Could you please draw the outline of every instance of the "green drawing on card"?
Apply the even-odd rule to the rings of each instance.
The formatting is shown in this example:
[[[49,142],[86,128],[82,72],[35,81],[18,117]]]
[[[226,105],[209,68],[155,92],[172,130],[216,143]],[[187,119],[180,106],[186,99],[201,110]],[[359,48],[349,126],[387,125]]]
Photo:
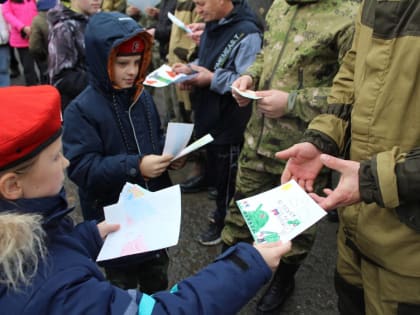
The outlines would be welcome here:
[[[291,225],[296,226],[300,225],[301,222],[297,219],[293,220],[291,220],[287,221],[287,224]]]
[[[255,211],[244,211],[243,213],[246,220],[249,223],[251,230],[254,234],[260,230],[268,221],[269,220],[269,216],[266,211],[261,210],[262,206],[262,204],[260,204]]]
[[[266,242],[268,243],[275,242],[280,240],[280,236],[277,232],[269,231],[261,231],[257,233],[257,242],[260,243]]]

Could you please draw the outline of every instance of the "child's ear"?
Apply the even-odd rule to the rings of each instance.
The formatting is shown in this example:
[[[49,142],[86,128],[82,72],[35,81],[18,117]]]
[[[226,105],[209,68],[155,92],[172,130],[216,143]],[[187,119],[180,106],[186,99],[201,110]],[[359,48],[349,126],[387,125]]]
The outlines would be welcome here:
[[[11,200],[15,200],[21,198],[23,195],[23,190],[19,180],[17,174],[12,172],[7,172],[0,177],[0,193],[3,198]]]

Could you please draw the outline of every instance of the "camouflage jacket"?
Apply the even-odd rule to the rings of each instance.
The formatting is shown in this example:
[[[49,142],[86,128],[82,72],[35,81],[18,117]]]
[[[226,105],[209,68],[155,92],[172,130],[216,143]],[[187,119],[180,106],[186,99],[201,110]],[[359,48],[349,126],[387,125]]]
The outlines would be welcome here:
[[[277,160],[274,156],[275,152],[289,147],[298,142],[311,119],[327,106],[327,96],[334,77],[339,67],[340,61],[344,56],[345,52],[350,48],[354,31],[353,18],[360,2],[349,0],[293,1],[293,6],[291,1],[275,0],[266,17],[268,28],[264,35],[264,44],[263,49],[252,66],[245,73],[253,77],[257,90],[277,89],[289,92],[289,101],[287,114],[281,118],[273,119],[265,117],[254,106],[252,115],[246,130],[244,151],[249,150],[256,150],[258,154],[264,157],[264,170],[274,173],[281,173],[285,162]],[[255,161],[257,170],[259,161]]]

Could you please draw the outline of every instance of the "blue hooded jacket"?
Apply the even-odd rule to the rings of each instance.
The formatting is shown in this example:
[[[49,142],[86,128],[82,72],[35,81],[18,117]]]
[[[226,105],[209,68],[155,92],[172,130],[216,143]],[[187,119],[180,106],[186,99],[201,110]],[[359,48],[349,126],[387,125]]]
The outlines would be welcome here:
[[[85,34],[86,57],[89,80],[89,86],[75,99],[69,104],[64,113],[63,147],[65,156],[70,160],[68,175],[78,186],[82,207],[87,207],[93,214],[88,219],[103,219],[102,208],[116,202],[123,187],[126,182],[138,184],[150,190],[155,191],[170,186],[171,182],[167,172],[146,182],[139,169],[139,161],[143,156],[151,154],[162,155],[164,139],[158,112],[151,96],[142,85],[151,56],[152,37],[131,18],[119,13],[96,13],[89,21]],[[139,74],[134,87],[127,89],[115,89],[110,79],[108,66],[116,54],[115,47],[139,33],[146,45],[141,62]]]

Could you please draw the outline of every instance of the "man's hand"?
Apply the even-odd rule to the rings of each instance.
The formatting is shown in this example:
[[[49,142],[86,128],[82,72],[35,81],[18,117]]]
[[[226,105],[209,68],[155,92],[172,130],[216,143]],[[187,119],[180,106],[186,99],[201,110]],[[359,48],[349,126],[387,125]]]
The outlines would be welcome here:
[[[244,76],[241,76],[232,83],[232,86],[236,88],[241,91],[244,91],[252,88],[253,86],[253,81],[251,76],[247,75],[242,75]],[[243,107],[248,105],[251,101],[251,100],[242,96],[236,92],[232,88],[232,95],[240,107]]]
[[[211,71],[204,67],[195,65],[191,65],[191,69],[198,72],[198,74],[192,79],[186,82],[194,86],[203,87],[209,86],[210,85],[214,75]]]
[[[171,155],[146,155],[141,159],[139,167],[141,172],[142,176],[146,178],[155,178],[161,175],[168,167],[173,156]]]
[[[188,64],[178,63],[176,63],[172,65],[172,71],[173,71],[178,74],[180,73],[187,74],[191,74],[193,70],[192,71],[192,67]],[[191,80],[187,81],[184,81],[180,83],[177,84],[180,89],[182,90],[191,91],[193,87],[193,86],[190,82]]]
[[[203,32],[205,27],[205,23],[193,23],[188,25],[187,24],[187,28],[191,29],[192,33],[186,35],[189,37],[193,40],[196,45],[199,45],[200,43],[201,36]]]
[[[204,67],[191,64],[186,65],[181,63],[176,63],[172,66],[172,70],[177,73],[191,74],[194,71],[198,72],[196,76],[190,80],[184,81],[180,84],[180,88],[188,90],[193,86],[197,86],[202,87],[209,86],[213,77],[213,73]]]
[[[322,168],[323,164],[320,159],[321,151],[317,149],[314,145],[308,142],[304,142],[295,145],[285,150],[276,153],[276,158],[286,160],[288,160],[281,177],[281,183],[284,183],[292,179],[293,179],[304,189],[309,192],[313,192],[313,183]]]
[[[347,206],[356,203],[360,201],[359,180],[359,173],[360,163],[353,161],[340,159],[323,153],[320,157],[320,161],[327,167],[337,171],[341,174],[339,182],[337,186],[334,190],[328,189],[323,190],[327,197],[322,197],[314,193],[309,194],[323,209],[328,210],[334,209],[338,207]]]
[[[256,91],[256,95],[263,98],[259,100],[258,99],[257,103],[259,111],[267,117],[270,118],[278,118],[282,117],[285,113],[287,106],[289,93],[278,90],[265,90],[263,91]]]

